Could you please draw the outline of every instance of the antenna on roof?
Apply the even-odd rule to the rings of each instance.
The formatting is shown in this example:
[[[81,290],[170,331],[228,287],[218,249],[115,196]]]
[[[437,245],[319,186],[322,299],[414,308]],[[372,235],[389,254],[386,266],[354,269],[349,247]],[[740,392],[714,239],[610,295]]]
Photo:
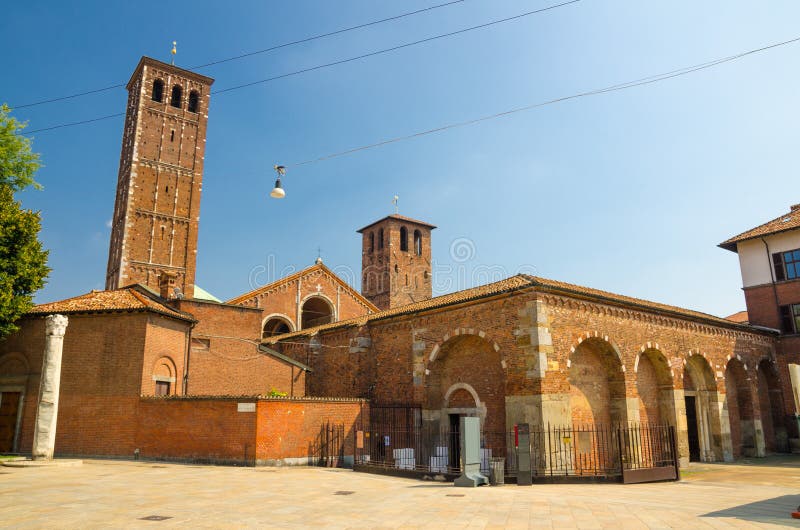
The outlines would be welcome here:
[[[177,42],[175,41],[173,41],[173,46],[171,50],[172,59],[171,60],[171,64],[174,65],[175,63],[175,56],[177,53]]]
[[[394,195],[392,202],[394,205],[395,210],[395,214],[398,214],[399,212],[398,201],[399,203],[399,197],[398,195]]]

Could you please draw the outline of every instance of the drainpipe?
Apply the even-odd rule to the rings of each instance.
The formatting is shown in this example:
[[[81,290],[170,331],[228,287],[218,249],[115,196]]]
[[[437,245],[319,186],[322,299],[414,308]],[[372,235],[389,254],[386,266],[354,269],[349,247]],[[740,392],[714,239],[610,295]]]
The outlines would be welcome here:
[[[188,395],[189,364],[190,360],[190,355],[192,335],[192,331],[196,324],[197,323],[192,323],[189,328],[184,358],[184,369],[182,385],[182,393],[184,396]]]
[[[764,245],[767,256],[768,267],[769,267],[772,286],[774,299],[778,317],[780,320],[781,316],[780,306],[778,298],[774,268],[771,258],[771,253],[767,242],[763,236],[760,239]]]

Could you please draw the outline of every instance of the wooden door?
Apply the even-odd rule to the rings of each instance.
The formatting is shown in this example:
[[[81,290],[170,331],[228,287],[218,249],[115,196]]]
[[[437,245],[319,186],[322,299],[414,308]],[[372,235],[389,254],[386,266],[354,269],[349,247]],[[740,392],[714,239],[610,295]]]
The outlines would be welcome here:
[[[6,453],[14,451],[14,438],[16,429],[18,410],[21,394],[20,392],[2,392],[0,395],[0,453]]]

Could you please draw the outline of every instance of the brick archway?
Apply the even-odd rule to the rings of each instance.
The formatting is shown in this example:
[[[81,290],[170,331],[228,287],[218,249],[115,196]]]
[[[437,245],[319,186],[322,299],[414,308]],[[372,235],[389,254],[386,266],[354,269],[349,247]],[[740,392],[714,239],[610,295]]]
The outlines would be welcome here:
[[[649,423],[677,425],[674,384],[674,371],[671,367],[669,362],[657,343],[649,342],[642,346],[634,361],[635,386],[639,400],[639,421]]]
[[[450,424],[451,416],[462,415],[476,415],[480,417],[482,425],[488,432],[505,432],[505,375],[499,345],[477,332],[473,333],[459,331],[455,334],[445,336],[446,340],[440,345],[436,345],[430,355],[425,372],[426,377],[423,401],[423,414],[425,420],[444,428]]]
[[[495,352],[500,352],[501,349],[498,343],[488,336],[485,331],[473,328],[455,328],[449,333],[444,335],[440,341],[440,342],[434,345],[429,356],[429,362],[435,361],[441,349],[441,346],[450,340],[451,338],[464,335],[474,335],[490,343]],[[507,368],[507,362],[501,351],[501,362],[503,369]]]
[[[572,347],[567,363],[568,370],[570,419],[572,424],[588,426],[608,426],[628,422],[629,416],[626,395],[625,367],[618,349],[608,337],[595,332],[579,338],[576,345]]]
[[[744,456],[760,456],[763,452],[763,434],[760,436],[761,440],[757,440],[757,430],[762,430],[756,428],[755,419],[754,395],[752,390],[753,382],[749,374],[746,364],[737,357],[729,358],[725,371],[726,402],[730,426],[732,451],[734,459]]]
[[[727,460],[732,460],[732,449],[730,443],[730,430],[727,415],[723,415],[721,408],[725,398],[724,393],[720,392],[716,375],[705,353],[690,350],[683,362],[683,377],[684,411],[687,422],[685,430],[678,435],[685,438],[685,443],[680,444],[688,454],[681,454],[692,460],[708,462]]]
[[[767,452],[785,452],[788,448],[788,436],[783,414],[783,397],[776,365],[769,357],[762,357],[757,364],[756,371],[758,398],[766,448]]]

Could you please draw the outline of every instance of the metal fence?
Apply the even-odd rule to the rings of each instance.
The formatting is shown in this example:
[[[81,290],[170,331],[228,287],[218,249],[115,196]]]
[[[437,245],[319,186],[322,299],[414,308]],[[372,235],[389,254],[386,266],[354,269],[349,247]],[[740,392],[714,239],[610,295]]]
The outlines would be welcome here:
[[[674,428],[664,425],[636,423],[628,425],[551,426],[530,432],[531,473],[534,480],[558,477],[590,478],[597,477],[620,477],[626,482],[635,482],[677,478],[677,458]],[[360,434],[360,441],[356,446],[355,462],[356,466],[452,475],[460,473],[460,442],[457,430],[422,422],[419,409],[404,410],[395,406],[390,412],[373,410],[369,428]],[[506,476],[513,477],[517,474],[519,450],[515,431],[505,432],[482,432],[481,437],[481,471],[488,474],[495,459],[504,458]]]

